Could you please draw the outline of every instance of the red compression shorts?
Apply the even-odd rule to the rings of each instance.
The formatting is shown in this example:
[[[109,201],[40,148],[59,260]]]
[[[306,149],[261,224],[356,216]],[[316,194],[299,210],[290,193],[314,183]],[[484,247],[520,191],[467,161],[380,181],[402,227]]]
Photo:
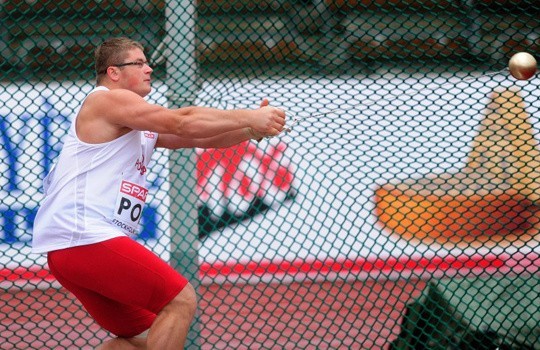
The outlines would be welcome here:
[[[163,307],[167,304],[188,284],[187,280],[159,257],[129,237],[121,237],[94,244],[48,252],[48,262],[50,270],[60,284],[73,293],[99,325],[119,337],[132,337],[147,330]]]

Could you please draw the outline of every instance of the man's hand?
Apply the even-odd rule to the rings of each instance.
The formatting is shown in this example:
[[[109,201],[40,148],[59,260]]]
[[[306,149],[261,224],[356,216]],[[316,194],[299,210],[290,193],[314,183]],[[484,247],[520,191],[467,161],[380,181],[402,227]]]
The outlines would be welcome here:
[[[259,108],[256,112],[255,116],[252,120],[251,130],[254,136],[253,138],[259,141],[264,137],[274,136],[277,135],[282,131],[285,124],[285,111],[278,108],[269,106],[269,102],[268,99],[263,99]]]

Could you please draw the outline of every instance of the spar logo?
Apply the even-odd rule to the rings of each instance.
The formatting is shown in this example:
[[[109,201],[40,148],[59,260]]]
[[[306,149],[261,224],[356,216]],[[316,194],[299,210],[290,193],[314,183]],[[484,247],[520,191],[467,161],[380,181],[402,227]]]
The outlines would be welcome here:
[[[140,185],[136,184],[123,180],[121,184],[120,191],[121,192],[137,199],[140,201],[145,202],[148,194],[148,190]]]
[[[250,142],[243,143],[226,149],[198,149],[197,172],[197,192],[199,196],[199,235],[203,237],[219,228],[254,216],[270,208],[294,197],[293,184],[294,178],[289,159],[285,156],[286,144],[282,142],[270,145],[264,151]]]

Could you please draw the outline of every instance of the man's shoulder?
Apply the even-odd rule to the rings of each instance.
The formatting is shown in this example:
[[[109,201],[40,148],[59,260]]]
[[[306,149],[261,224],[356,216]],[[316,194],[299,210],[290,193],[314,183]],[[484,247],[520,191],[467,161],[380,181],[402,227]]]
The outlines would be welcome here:
[[[132,130],[122,123],[120,115],[123,115],[123,108],[126,104],[122,98],[116,97],[118,93],[123,94],[124,92],[106,88],[104,89],[95,89],[89,93],[83,102],[77,114],[76,132],[80,140],[89,143],[101,143],[110,141]]]

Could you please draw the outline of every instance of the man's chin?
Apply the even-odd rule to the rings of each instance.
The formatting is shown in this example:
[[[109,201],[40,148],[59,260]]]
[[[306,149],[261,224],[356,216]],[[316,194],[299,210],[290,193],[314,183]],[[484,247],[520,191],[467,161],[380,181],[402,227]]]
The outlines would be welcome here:
[[[149,86],[148,88],[144,89],[140,89],[138,93],[141,97],[145,97],[146,96],[151,92],[152,88]]]

